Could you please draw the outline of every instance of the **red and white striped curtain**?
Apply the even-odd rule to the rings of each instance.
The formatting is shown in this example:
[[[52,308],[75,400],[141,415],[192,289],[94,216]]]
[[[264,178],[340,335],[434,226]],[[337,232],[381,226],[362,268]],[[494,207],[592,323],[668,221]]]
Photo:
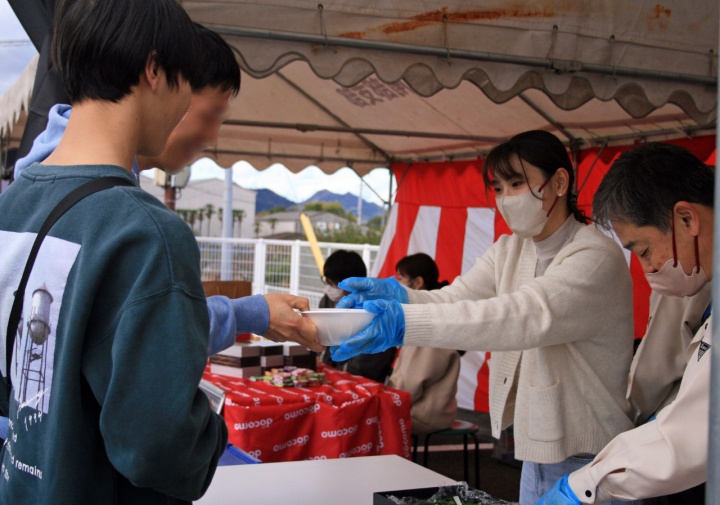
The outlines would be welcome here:
[[[399,186],[381,244],[380,250],[371,275],[377,277],[394,276],[396,263],[406,255],[423,252],[434,258],[438,264],[441,280],[453,281],[457,276],[468,271],[476,261],[499,236],[510,231],[499,213],[495,211],[494,195],[490,189],[486,190],[482,177],[483,159],[464,162],[398,164],[391,166]],[[459,407],[488,412],[488,385],[490,352],[468,352],[462,358],[457,398]],[[577,169],[580,208],[590,215],[592,198],[602,178],[617,157],[631,146],[592,148],[581,151]],[[626,253],[634,283],[635,339],[644,335],[648,317],[648,303],[650,291],[637,258]],[[671,142],[689,149],[701,159],[714,163],[715,137],[699,137]]]

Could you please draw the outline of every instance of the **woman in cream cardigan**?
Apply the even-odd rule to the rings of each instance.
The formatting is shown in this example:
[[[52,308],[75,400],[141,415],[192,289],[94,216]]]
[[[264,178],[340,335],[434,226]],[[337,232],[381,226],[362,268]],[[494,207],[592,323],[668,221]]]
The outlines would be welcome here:
[[[341,360],[360,353],[379,352],[390,346],[411,345],[467,350],[492,351],[490,385],[490,410],[493,435],[498,438],[502,429],[514,425],[515,457],[523,461],[520,495],[520,505],[533,505],[560,477],[588,463],[614,436],[633,427],[625,394],[633,347],[633,325],[631,280],[625,257],[616,243],[587,222],[576,206],[576,198],[572,193],[574,172],[567,152],[557,137],[545,131],[528,131],[494,148],[487,157],[483,174],[487,186],[495,189],[497,206],[514,235],[503,235],[476,263],[472,269],[441,290],[415,291],[402,288],[394,279],[359,278],[346,280],[339,286],[352,294],[340,301],[339,307],[361,307],[378,314],[367,328],[331,350],[334,359]]]

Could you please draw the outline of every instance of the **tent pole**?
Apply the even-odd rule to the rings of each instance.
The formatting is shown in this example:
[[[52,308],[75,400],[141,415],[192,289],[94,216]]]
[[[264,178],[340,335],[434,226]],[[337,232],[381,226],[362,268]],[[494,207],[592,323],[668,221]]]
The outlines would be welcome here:
[[[523,93],[519,93],[518,97],[534,111],[546,120],[561,133],[566,137],[571,144],[578,140],[559,122]]]
[[[410,137],[440,139],[463,140],[492,143],[494,144],[505,140],[507,138],[472,135],[418,131],[365,128],[311,124],[242,120],[231,120],[224,121],[223,125],[240,126],[297,130],[304,133],[309,132],[322,131],[355,134],[366,134],[384,136]]]
[[[458,59],[520,65],[544,69],[548,69],[553,62],[547,58],[529,57],[441,47],[413,45],[342,37],[239,27],[215,24],[207,24],[208,27],[223,35],[270,40],[276,40],[303,43],[312,45],[350,48],[437,57],[443,59]],[[557,69],[567,68],[569,73],[577,73],[581,72],[622,77],[639,78],[713,86],[717,86],[717,80],[713,76],[677,73],[590,63],[573,60],[554,60]]]
[[[224,200],[222,228],[222,238],[227,239],[232,238],[233,220],[233,167],[231,166],[225,171]],[[232,280],[232,251],[233,245],[223,240],[221,247],[221,281],[227,281]]]
[[[358,176],[362,184],[368,188],[372,193],[376,195],[381,202],[383,202],[383,204],[387,203],[381,195],[373,188],[369,184],[353,167],[347,167],[349,168]]]
[[[706,505],[714,505],[720,503],[720,324],[713,324],[712,329],[712,340],[714,344],[711,348],[711,374],[710,387],[708,392],[710,399],[710,410],[708,458],[708,469],[706,495]],[[714,204],[713,243],[712,300],[714,314],[716,305],[720,297],[720,178],[717,173],[718,163],[716,159]],[[716,132],[716,155],[720,146],[720,137]],[[720,87],[718,87],[718,95],[716,104],[720,104]]]
[[[382,226],[384,230],[391,210],[393,193],[393,172],[391,167],[389,165],[388,169],[389,173],[389,184],[388,201],[387,199],[388,206],[387,213],[383,212]]]

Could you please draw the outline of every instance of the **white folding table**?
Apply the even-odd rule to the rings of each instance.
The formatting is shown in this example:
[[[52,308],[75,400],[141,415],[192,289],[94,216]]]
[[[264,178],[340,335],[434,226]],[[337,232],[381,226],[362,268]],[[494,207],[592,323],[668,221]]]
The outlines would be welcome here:
[[[199,505],[290,504],[295,505],[372,505],[374,492],[450,485],[457,482],[396,455],[385,455],[340,459],[304,461],[218,467],[212,483],[204,497],[195,503]]]

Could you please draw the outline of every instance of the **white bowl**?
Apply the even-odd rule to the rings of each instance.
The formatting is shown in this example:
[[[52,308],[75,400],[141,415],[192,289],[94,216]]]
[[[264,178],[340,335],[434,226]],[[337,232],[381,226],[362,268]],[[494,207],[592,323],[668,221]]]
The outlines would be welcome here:
[[[316,325],[318,333],[318,340],[322,345],[329,346],[333,346],[340,345],[343,341],[359,332],[368,326],[375,315],[363,309],[320,309],[300,312],[301,314],[309,319]]]

